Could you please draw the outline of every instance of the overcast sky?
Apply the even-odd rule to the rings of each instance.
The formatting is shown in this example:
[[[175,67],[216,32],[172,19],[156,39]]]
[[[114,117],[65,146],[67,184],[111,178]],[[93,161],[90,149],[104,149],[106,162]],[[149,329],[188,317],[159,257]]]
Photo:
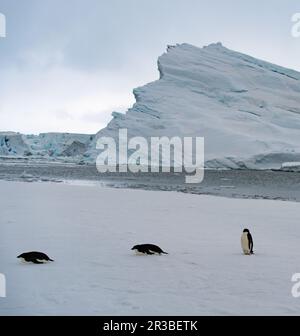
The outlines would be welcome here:
[[[104,127],[109,120],[112,111],[124,111],[134,103],[132,89],[158,78],[157,57],[165,51],[166,45],[187,42],[200,47],[220,40],[226,47],[300,71],[300,38],[294,38],[291,34],[292,23],[291,18],[293,14],[300,11],[300,0],[253,0],[249,1],[231,0],[38,0],[0,0],[0,12],[6,16],[7,26],[7,38],[0,38],[0,131],[8,130],[26,133],[35,133],[51,131],[94,133]]]

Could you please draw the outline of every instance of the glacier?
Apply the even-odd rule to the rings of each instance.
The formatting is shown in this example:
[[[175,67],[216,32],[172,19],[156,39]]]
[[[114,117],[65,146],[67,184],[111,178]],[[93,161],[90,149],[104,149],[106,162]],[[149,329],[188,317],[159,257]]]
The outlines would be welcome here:
[[[32,159],[44,159],[48,161],[56,161],[61,160],[65,161],[68,159],[72,162],[79,160],[86,151],[90,142],[92,141],[93,135],[65,133],[42,133],[38,135],[25,135],[20,133],[10,132],[0,132],[0,158],[18,158],[20,159],[25,158],[29,160]]]
[[[205,137],[205,168],[257,169],[280,168],[284,162],[300,162],[300,73],[226,48],[219,42],[200,48],[185,43],[168,47],[166,52],[158,58],[159,79],[146,85],[133,90],[136,102],[125,114],[114,111],[110,123],[95,135],[44,135],[30,137],[16,134],[0,135],[0,155],[17,155],[42,156],[53,159],[61,157],[75,158],[88,163],[94,163],[97,155],[96,145],[98,137],[109,136],[118,139],[119,129],[127,128],[129,137],[142,136],[146,138],[163,136],[172,137]],[[9,153],[5,141],[5,136],[14,139],[9,141],[16,150]]]

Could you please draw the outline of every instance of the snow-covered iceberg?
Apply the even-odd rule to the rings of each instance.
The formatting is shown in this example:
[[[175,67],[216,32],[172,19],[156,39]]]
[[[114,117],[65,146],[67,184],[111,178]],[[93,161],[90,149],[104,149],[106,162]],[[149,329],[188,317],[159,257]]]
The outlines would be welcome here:
[[[205,153],[206,167],[215,168],[225,167],[230,168],[279,168],[284,161],[300,161],[300,73],[227,49],[220,42],[203,48],[199,48],[188,44],[169,46],[167,50],[158,60],[159,80],[133,90],[137,102],[124,114],[114,112],[112,121],[97,134],[85,156],[93,160],[97,154],[95,150],[97,138],[104,136],[118,137],[118,129],[123,128],[128,129],[128,135],[149,137],[154,136],[197,136],[205,138]]]

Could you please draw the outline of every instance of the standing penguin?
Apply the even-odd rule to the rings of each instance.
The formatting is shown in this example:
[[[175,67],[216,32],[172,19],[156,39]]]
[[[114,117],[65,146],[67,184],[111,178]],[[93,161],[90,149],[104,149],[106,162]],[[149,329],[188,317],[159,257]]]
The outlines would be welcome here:
[[[244,229],[241,238],[241,244],[243,252],[245,255],[249,255],[254,254],[253,249],[253,241],[252,236],[249,230],[248,229]]]

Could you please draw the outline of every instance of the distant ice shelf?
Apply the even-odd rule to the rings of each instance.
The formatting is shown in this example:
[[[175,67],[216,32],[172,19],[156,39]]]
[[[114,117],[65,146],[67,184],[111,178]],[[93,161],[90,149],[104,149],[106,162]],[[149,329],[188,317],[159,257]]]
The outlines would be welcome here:
[[[281,167],[281,170],[285,171],[296,172],[300,172],[300,162],[284,162]]]

